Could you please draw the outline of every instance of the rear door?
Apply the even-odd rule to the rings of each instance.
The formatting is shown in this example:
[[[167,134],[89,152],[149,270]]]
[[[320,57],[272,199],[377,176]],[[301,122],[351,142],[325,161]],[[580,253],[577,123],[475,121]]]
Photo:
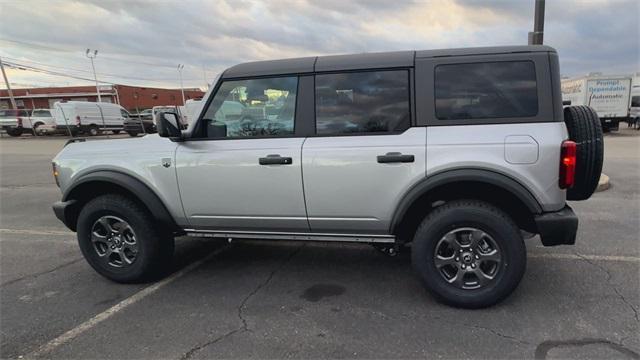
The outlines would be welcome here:
[[[302,185],[301,158],[301,148],[305,138],[300,134],[297,126],[300,116],[297,111],[298,91],[298,76],[280,76],[274,77],[234,80],[225,80],[218,89],[213,99],[206,107],[201,120],[195,125],[194,136],[179,145],[176,155],[177,173],[184,210],[191,226],[197,230],[262,231],[281,232],[305,232],[309,230],[306,215]],[[241,116],[226,116],[222,105],[230,101],[238,102],[250,110]],[[276,108],[274,114],[263,117],[265,107]]]
[[[410,186],[424,177],[426,128],[411,127],[411,69],[392,69],[326,73],[315,75],[315,136],[307,139],[303,147],[303,178],[309,222],[312,232],[360,233],[367,234],[388,233],[395,206]]]

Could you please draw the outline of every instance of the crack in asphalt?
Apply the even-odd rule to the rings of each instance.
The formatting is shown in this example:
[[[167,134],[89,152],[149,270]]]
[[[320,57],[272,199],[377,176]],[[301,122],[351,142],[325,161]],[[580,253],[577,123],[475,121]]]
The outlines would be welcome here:
[[[575,255],[582,259],[582,260],[604,272],[607,276],[607,282],[621,300],[633,311],[636,322],[640,322],[639,314],[638,311],[626,298],[611,281],[612,279],[612,275],[609,270],[602,266],[592,261],[578,253],[575,253]]]
[[[293,251],[283,259],[279,266],[272,270],[268,277],[246,296],[241,302],[237,308],[237,316],[243,325],[222,335],[204,343],[196,346],[187,351],[180,359],[183,360],[189,359],[198,352],[208,347],[224,340],[238,333],[250,332],[252,331],[248,326],[247,320],[243,314],[244,309],[249,300],[257,294],[262,289],[271,282],[277,272],[278,272],[292,260],[292,258],[298,254],[306,244],[303,244]]]
[[[7,281],[1,284],[0,283],[0,287],[4,287],[30,278],[36,278],[43,275],[51,273],[63,268],[74,264],[84,259],[85,258],[81,257],[60,265],[51,269],[47,270],[37,273],[33,274],[29,274],[19,278]]]
[[[509,335],[503,334],[493,329],[481,326],[464,324],[464,326],[489,332],[499,337],[515,342],[519,343],[523,345],[532,345],[531,343],[521,339]]]

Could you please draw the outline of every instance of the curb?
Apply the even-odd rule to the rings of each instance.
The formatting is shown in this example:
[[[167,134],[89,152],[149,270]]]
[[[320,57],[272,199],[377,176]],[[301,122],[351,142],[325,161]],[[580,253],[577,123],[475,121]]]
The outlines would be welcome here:
[[[610,186],[610,181],[609,176],[603,173],[601,173],[601,174],[598,185],[595,191],[595,192],[599,192],[607,190]]]

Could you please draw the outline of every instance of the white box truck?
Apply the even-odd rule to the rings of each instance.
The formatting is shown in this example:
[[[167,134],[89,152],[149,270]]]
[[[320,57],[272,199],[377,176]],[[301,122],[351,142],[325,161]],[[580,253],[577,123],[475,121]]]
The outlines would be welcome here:
[[[629,75],[611,76],[590,74],[584,77],[569,79],[562,79],[561,84],[563,101],[570,101],[572,105],[586,105],[592,107],[597,113],[601,121],[603,130],[605,131],[618,130],[620,121],[629,121],[629,111],[631,84],[632,80]]]

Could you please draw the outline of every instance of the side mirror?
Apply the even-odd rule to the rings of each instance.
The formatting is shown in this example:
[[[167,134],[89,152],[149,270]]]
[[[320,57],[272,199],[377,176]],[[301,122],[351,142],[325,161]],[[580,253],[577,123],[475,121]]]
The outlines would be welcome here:
[[[222,138],[227,137],[227,124],[215,120],[205,119],[204,120],[207,126],[206,130],[208,138]]]
[[[173,112],[161,112],[156,115],[157,121],[157,132],[160,137],[167,137],[171,139],[181,139],[182,137],[181,125],[180,123],[178,114]]]

